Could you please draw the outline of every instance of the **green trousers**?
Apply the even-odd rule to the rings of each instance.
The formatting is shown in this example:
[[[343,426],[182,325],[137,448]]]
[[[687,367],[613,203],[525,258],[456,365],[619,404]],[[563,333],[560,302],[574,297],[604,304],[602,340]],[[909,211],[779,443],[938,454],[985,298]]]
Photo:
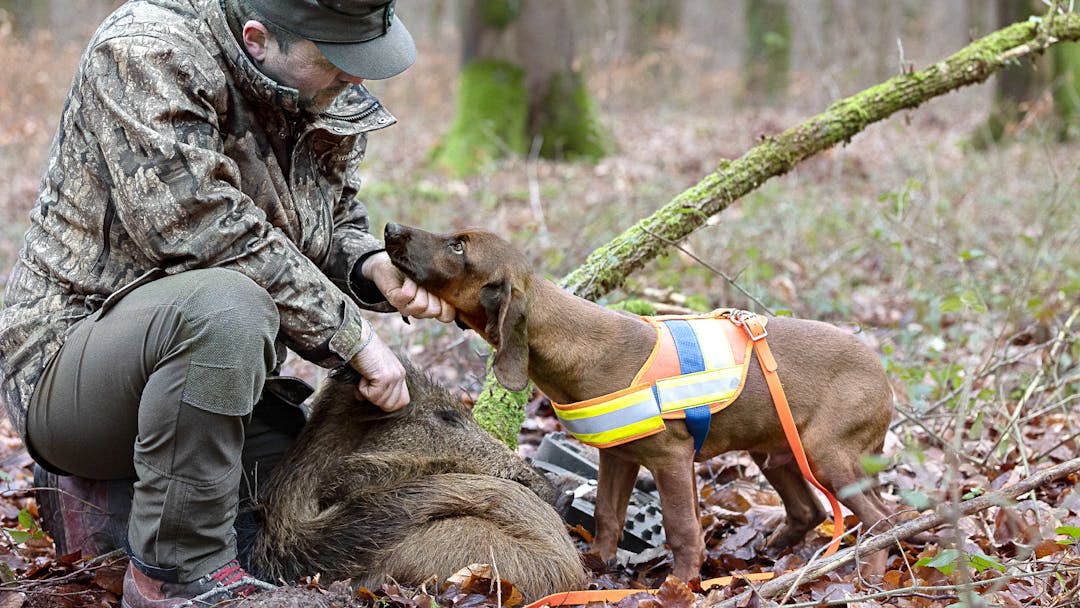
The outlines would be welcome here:
[[[260,474],[266,475],[291,438],[251,417],[267,377],[277,365],[275,344],[279,323],[276,307],[266,291],[238,272],[222,269],[201,269],[158,279],[139,287],[75,325],[58,355],[51,361],[35,391],[28,413],[27,434],[29,452],[48,469],[91,479],[135,479],[128,533],[129,552],[137,565],[148,574],[164,581],[187,582],[202,577],[236,557],[236,538],[233,526],[241,497],[255,495]]]

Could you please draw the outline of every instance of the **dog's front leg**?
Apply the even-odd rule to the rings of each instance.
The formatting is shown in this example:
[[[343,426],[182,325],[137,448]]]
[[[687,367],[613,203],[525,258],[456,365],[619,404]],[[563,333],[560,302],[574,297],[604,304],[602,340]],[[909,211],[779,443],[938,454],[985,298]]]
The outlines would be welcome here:
[[[686,582],[699,575],[704,559],[705,546],[700,521],[697,488],[693,460],[689,458],[671,458],[666,462],[651,467],[659,491],[663,515],[663,521],[667,542],[672,551],[674,559],[673,575]]]
[[[628,505],[640,467],[636,463],[618,458],[608,450],[600,449],[599,454],[597,489],[595,505],[595,536],[594,547],[604,561],[609,561],[614,557],[623,531]]]

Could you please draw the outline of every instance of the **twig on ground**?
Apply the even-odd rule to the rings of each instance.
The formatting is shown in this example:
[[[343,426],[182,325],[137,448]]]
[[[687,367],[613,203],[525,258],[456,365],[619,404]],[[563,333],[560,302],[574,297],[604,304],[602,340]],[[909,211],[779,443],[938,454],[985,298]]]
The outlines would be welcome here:
[[[786,604],[786,608],[810,608],[816,606],[836,606],[845,605],[855,602],[888,598],[909,597],[918,597],[933,600],[954,600],[959,598],[956,592],[961,586],[957,585],[921,586],[903,587],[891,590],[882,590],[867,594],[842,599]],[[1080,565],[1054,569],[1016,573],[970,583],[969,590],[974,590],[987,585],[1005,583],[1019,579],[1053,575],[1063,572],[1080,571]],[[930,595],[934,592],[945,592],[940,595]],[[1075,594],[1078,590],[1074,590],[1069,594]]]
[[[998,437],[987,450],[982,463],[984,467],[988,465],[989,458],[993,455],[1001,441],[1011,433],[1015,433],[1022,457],[1025,455],[1024,442],[1018,424],[1022,412],[1028,402],[1040,387],[1046,371],[1045,366],[1040,366],[1011,414],[1006,427],[1002,429]],[[1080,308],[1072,313],[1068,319],[1063,323],[1055,337],[1042,345],[1049,345],[1049,359],[1055,359],[1059,348],[1072,333],[1072,326],[1080,312]],[[1028,464],[1025,460],[1024,465],[1026,470]]]
[[[843,550],[826,560],[812,567],[808,566],[779,577],[718,604],[716,608],[732,608],[745,605],[753,593],[763,599],[768,599],[786,593],[795,581],[807,582],[815,579],[841,567],[857,557],[857,552],[871,552],[887,548],[897,541],[938,526],[948,521],[948,516],[940,512],[927,514],[898,526],[857,545]],[[1080,471],[1080,458],[1076,458],[1036,473],[1016,483],[991,493],[953,505],[958,516],[968,516],[991,507],[1005,504],[1019,496],[1057,479]]]
[[[61,584],[72,580],[89,572],[113,565],[119,560],[127,558],[126,553],[123,549],[117,549],[93,558],[81,564],[75,570],[61,576],[41,579],[23,580],[17,583],[11,583],[0,586],[0,590],[11,591],[19,591],[27,593],[37,593],[36,588],[43,586]]]

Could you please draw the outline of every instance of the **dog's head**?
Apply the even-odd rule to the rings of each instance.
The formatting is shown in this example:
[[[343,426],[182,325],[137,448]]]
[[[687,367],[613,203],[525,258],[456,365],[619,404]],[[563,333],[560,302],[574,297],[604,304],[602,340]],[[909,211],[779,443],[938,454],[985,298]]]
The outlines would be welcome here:
[[[521,390],[528,382],[527,290],[532,274],[531,266],[520,250],[491,232],[479,230],[466,230],[452,233],[438,234],[389,222],[384,231],[386,250],[395,266],[419,285],[453,305],[457,309],[459,322],[476,331],[496,348],[494,370],[499,383],[511,390]]]

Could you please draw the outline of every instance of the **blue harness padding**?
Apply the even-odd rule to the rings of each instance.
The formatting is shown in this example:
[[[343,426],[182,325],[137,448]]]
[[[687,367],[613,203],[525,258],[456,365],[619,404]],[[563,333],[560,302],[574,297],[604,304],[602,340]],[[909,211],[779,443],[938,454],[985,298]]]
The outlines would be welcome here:
[[[683,375],[705,371],[705,361],[694,330],[688,321],[680,319],[662,321],[668,328],[674,341],[678,355],[681,372]],[[685,409],[685,423],[694,440],[695,453],[699,453],[709,432],[711,417],[710,409],[707,404]],[[656,388],[654,384],[654,393]]]

